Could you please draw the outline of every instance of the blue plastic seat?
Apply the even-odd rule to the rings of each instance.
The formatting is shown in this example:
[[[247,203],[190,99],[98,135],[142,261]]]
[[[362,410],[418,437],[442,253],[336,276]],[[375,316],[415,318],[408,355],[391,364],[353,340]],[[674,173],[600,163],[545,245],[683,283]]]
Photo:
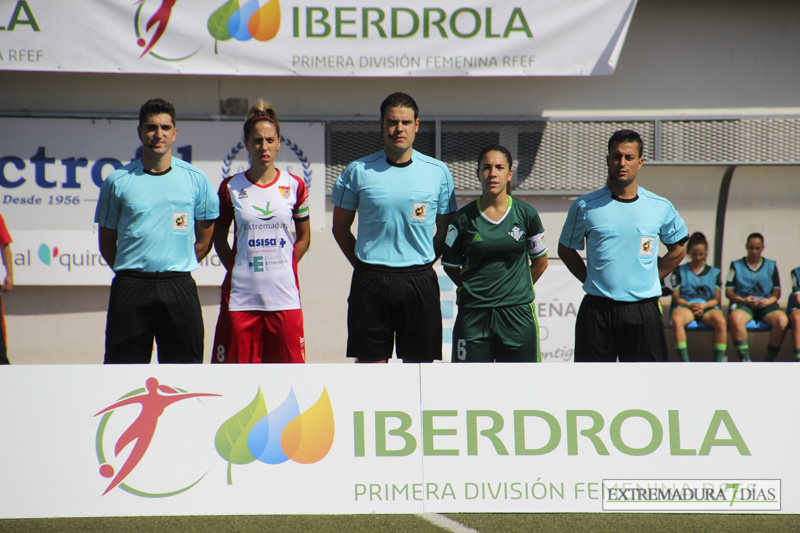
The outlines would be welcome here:
[[[771,326],[765,322],[757,322],[751,319],[746,325],[746,330],[752,332],[763,332],[771,330]]]
[[[713,329],[706,324],[700,321],[696,320],[692,320],[692,321],[688,323],[685,327],[685,331],[689,332],[692,331],[696,332],[705,331],[710,331]]]
[[[751,320],[746,325],[746,330],[750,332],[766,332],[771,330],[770,325],[765,322],[758,322]],[[710,331],[713,329],[701,321],[693,320],[685,326],[685,331],[692,332]]]

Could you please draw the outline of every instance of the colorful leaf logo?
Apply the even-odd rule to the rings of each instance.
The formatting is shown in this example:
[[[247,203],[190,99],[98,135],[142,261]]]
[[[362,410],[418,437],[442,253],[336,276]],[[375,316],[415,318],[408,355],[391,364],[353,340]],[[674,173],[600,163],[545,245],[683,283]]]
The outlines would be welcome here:
[[[259,5],[257,0],[250,0],[231,15],[227,25],[229,33],[237,40],[241,41],[245,41],[252,38],[248,30],[248,23],[250,16],[258,10]]]
[[[209,18],[207,25],[210,35],[219,41],[227,41],[233,37],[228,30],[228,21],[233,13],[239,9],[240,5],[238,0],[229,0],[214,12]]]
[[[279,0],[272,0],[256,11],[250,18],[248,22],[248,29],[251,36],[258,41],[263,42],[269,41],[276,36],[280,27],[281,15]]]
[[[232,484],[231,470],[233,464],[247,464],[257,460],[249,451],[247,443],[249,432],[257,422],[267,415],[267,409],[260,386],[252,402],[224,423],[217,432],[215,439],[216,450],[222,458],[228,461],[228,484]]]
[[[218,41],[224,41],[232,39],[243,41],[254,39],[263,42],[273,39],[279,31],[281,19],[281,10],[279,0],[270,0],[263,6],[259,7],[259,0],[248,0],[241,6],[239,0],[229,0],[210,15],[207,25],[210,35]]]
[[[279,464],[285,462],[290,458],[283,451],[281,447],[281,436],[285,428],[289,423],[300,415],[299,409],[294,392],[292,387],[286,400],[269,414],[257,422],[253,427],[248,437],[248,446],[251,453],[260,461],[267,464]]]
[[[335,432],[333,411],[326,387],[317,402],[304,412],[300,413],[293,387],[282,404],[269,414],[259,387],[258,395],[248,406],[226,422],[217,432],[216,441],[217,450],[223,458],[229,461],[228,476],[228,484],[231,484],[231,463],[246,464],[256,460],[268,464],[279,464],[290,460],[303,464],[309,464],[317,462],[324,458],[332,447]]]
[[[334,435],[334,422],[332,406],[325,387],[321,396],[313,406],[289,423],[284,430],[281,442],[283,450],[293,461],[303,464],[309,464],[317,462],[324,458],[332,447]]]

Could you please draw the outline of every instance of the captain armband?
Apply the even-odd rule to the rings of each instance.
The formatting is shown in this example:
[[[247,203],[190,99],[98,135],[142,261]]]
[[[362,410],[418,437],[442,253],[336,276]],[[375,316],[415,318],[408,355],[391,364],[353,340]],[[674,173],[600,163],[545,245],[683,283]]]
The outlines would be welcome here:
[[[546,242],[544,233],[540,233],[527,238],[527,244],[528,254],[533,257],[537,257],[540,256],[546,252],[548,248]]]

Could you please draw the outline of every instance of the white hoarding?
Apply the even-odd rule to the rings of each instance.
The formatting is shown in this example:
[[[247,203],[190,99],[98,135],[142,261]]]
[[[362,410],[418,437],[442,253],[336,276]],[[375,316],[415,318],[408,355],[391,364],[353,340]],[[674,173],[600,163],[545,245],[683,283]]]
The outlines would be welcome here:
[[[0,441],[0,518],[71,516],[469,512],[591,512],[643,510],[686,512],[800,512],[800,474],[794,466],[799,429],[789,414],[798,401],[799,365],[660,364],[264,365],[11,366],[0,370],[0,418],[5,436]]]
[[[530,1],[497,0],[465,4],[452,0],[430,3],[417,0],[393,3],[358,0],[319,3],[309,0],[220,0],[111,2],[103,0],[9,0],[0,5],[0,70],[26,70],[131,73],[165,73],[231,75],[370,76],[481,76],[586,75],[613,74],[637,0],[536,0]]]

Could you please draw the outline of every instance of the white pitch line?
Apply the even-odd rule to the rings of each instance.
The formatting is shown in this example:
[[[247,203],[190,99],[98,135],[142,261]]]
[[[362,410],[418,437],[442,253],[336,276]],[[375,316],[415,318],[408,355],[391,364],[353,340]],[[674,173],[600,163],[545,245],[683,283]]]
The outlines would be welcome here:
[[[419,513],[418,516],[436,525],[454,533],[480,533],[476,530],[468,527],[443,515],[435,513]]]

